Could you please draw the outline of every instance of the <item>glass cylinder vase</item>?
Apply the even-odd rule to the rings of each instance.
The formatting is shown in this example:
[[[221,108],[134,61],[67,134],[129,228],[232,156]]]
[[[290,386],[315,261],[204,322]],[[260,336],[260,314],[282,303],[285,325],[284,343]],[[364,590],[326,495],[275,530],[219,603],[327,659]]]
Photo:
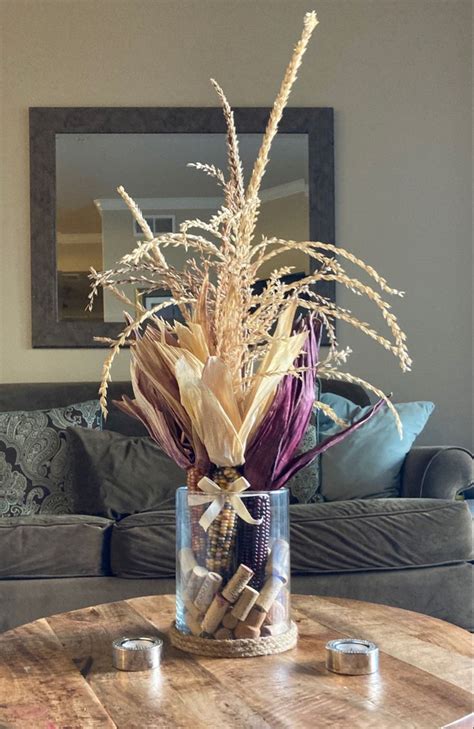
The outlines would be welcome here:
[[[196,491],[180,488],[177,492],[176,622],[172,642],[185,650],[217,656],[256,655],[280,652],[294,646],[296,641],[296,629],[290,618],[290,566],[288,493],[286,489],[264,492],[247,491],[236,494]]]

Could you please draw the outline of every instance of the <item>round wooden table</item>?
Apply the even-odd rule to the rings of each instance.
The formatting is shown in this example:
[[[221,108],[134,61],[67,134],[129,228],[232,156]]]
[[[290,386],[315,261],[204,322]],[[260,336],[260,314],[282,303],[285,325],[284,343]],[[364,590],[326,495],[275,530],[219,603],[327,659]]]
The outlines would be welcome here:
[[[297,648],[284,654],[248,659],[214,659],[184,654],[170,645],[165,635],[174,617],[174,596],[156,596],[131,599],[44,618],[0,635],[0,728],[45,729],[115,727],[147,729],[151,727],[225,729],[267,729],[305,727],[397,729],[453,727],[472,728],[472,641],[469,633],[451,624],[404,610],[350,600],[304,596],[292,597],[293,615],[301,634]],[[363,676],[340,676],[325,669],[325,645],[329,640],[344,636],[364,638],[376,642],[381,649],[379,673]],[[114,639],[126,635],[159,635],[165,639],[162,667],[149,672],[125,673],[112,668],[111,644]]]

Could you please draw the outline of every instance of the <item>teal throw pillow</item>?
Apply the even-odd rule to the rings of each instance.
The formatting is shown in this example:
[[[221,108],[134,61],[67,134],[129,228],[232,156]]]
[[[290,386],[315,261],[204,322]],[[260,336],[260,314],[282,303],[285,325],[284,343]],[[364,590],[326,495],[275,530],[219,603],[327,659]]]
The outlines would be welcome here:
[[[321,495],[328,501],[371,498],[389,498],[399,496],[401,487],[401,471],[405,458],[417,437],[421,432],[434,408],[434,404],[430,402],[399,403],[394,405],[403,423],[403,437],[400,439],[393,416],[387,407],[381,409],[368,421],[339,444],[332,447],[321,457]],[[368,411],[370,407],[361,407],[342,397],[331,393],[323,393],[321,399],[335,411],[337,415],[349,423],[357,421]],[[324,414],[320,412],[319,426],[320,442],[340,429]]]

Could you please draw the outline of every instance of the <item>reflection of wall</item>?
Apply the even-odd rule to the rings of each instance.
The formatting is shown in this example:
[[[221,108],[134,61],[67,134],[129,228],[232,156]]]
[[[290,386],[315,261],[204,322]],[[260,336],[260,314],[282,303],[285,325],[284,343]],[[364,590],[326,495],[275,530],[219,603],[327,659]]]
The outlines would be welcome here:
[[[293,106],[333,106],[336,111],[336,227],[338,242],[365,258],[408,294],[394,303],[407,332],[415,364],[411,375],[402,375],[386,352],[342,327],[342,343],[356,349],[351,370],[379,384],[397,400],[433,399],[438,404],[421,442],[471,443],[471,241],[471,2],[467,1],[399,0],[392,2],[317,0],[319,23],[289,103]],[[111,3],[95,0],[77,2],[1,0],[1,88],[0,301],[0,378],[3,382],[99,380],[104,350],[31,350],[30,310],[28,106],[215,106],[218,102],[207,80],[215,74],[236,106],[271,106],[309,3],[305,0],[226,3],[215,0]],[[339,302],[369,316],[360,299],[338,290]],[[122,355],[112,372],[116,380],[128,376],[127,355]]]
[[[73,209],[59,209],[57,212],[57,230],[63,233],[100,233],[101,229],[101,222],[99,213],[92,201],[89,204],[81,208]]]
[[[139,238],[135,238],[133,234],[133,218],[128,210],[118,211],[102,210],[102,219],[104,262],[104,269],[111,268],[119,258],[128,253],[137,245]],[[193,210],[187,209],[171,210],[158,210],[155,214],[164,215],[174,215],[176,228],[178,231],[180,223],[187,219],[198,217],[206,221],[216,210]],[[104,291],[104,315],[106,321],[122,321],[124,304],[109,293]],[[167,248],[166,257],[170,265],[181,268],[190,255],[181,248]],[[134,286],[123,287],[130,299],[134,302]],[[153,215],[155,211],[146,210],[145,214]]]
[[[60,319],[90,319],[103,320],[103,296],[96,297],[92,312],[87,309],[90,284],[88,277],[90,266],[100,271],[102,267],[102,240],[101,233],[69,232],[57,232],[57,258],[56,265],[58,273],[57,278],[58,300],[58,315]]]
[[[79,319],[86,320],[94,320],[103,321],[103,297],[101,290],[94,299],[94,305],[91,311],[88,307],[89,302],[90,282],[87,273],[83,271],[77,272],[64,272],[58,271],[58,314],[60,319],[66,319],[75,320]]]
[[[103,320],[103,296],[96,297],[92,313],[86,309],[90,287],[88,276],[90,267],[100,271],[103,267],[102,254],[102,238],[100,233],[68,232],[57,232],[57,259],[58,313],[59,319],[92,319]]]
[[[262,234],[268,237],[278,237],[300,241],[307,240],[309,235],[309,220],[308,199],[303,192],[287,197],[269,201],[262,203],[259,220],[254,240],[257,244],[261,239]],[[272,259],[261,268],[261,278],[265,278],[273,268],[284,266],[294,266],[295,271],[309,271],[308,257],[299,251],[285,253]]]
[[[91,266],[98,270],[102,269],[102,243],[87,243],[63,244],[59,243],[57,247],[57,268],[61,271],[88,271]]]

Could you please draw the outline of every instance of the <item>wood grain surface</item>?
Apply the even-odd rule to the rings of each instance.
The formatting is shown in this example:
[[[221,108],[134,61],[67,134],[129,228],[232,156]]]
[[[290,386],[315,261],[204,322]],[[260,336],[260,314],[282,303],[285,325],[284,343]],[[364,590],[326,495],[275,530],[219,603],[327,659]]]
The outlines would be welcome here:
[[[192,656],[171,647],[166,636],[175,612],[174,596],[154,596],[133,599],[70,612],[42,619],[0,635],[0,729],[16,727],[42,729],[84,729],[97,727],[150,728],[291,729],[299,727],[349,729],[436,729],[450,725],[459,729],[472,729],[472,636],[461,628],[423,615],[389,607],[350,600],[304,596],[292,596],[293,617],[298,625],[300,636],[297,648],[282,655],[246,659],[220,659]],[[345,636],[374,640],[381,650],[379,673],[365,676],[339,676],[325,669],[325,644],[330,640]],[[161,668],[146,672],[124,673],[112,668],[111,641],[124,635],[159,635],[166,641]]]

